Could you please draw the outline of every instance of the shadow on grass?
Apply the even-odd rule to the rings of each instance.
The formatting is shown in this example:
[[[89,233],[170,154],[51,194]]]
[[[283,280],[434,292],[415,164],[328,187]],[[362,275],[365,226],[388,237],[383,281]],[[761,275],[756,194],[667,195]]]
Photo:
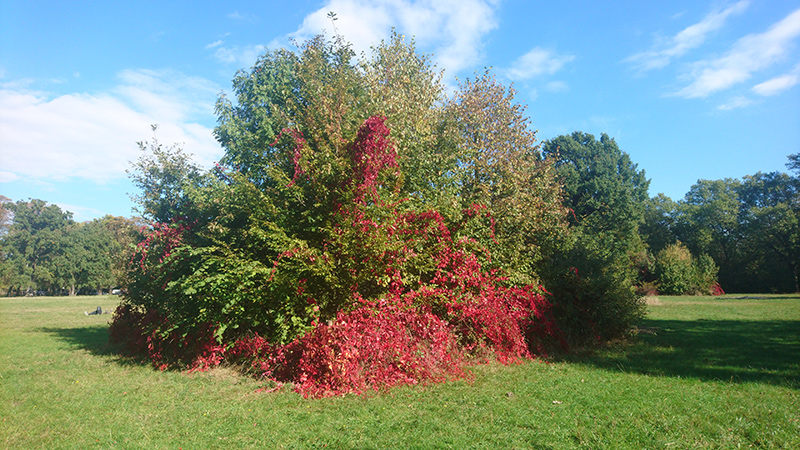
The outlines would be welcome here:
[[[589,365],[615,371],[639,373],[656,376],[665,376],[714,380],[737,383],[758,382],[800,389],[800,321],[784,320],[751,321],[733,320],[660,320],[646,319],[641,324],[639,336],[627,345],[616,346],[588,355],[568,355],[562,359],[575,364]],[[85,350],[92,354],[108,356],[125,365],[149,365],[146,361],[123,354],[120,348],[109,343],[107,327],[92,326],[75,328],[42,328],[38,330],[53,335],[77,349]]]
[[[140,358],[132,357],[122,352],[121,347],[110,343],[109,338],[108,327],[89,326],[91,327],[58,328],[52,327],[44,327],[37,330],[52,335],[76,349],[83,350],[95,355],[99,355],[112,357],[116,362],[125,365],[147,365],[148,363]]]
[[[800,389],[800,321],[778,320],[758,321],[706,320],[687,321],[671,320],[645,320],[642,324],[638,338],[631,344],[599,352],[587,357],[571,357],[567,359],[576,363],[592,365],[606,369],[660,376],[695,378],[703,380],[716,380],[736,383],[749,382],[758,382]]]

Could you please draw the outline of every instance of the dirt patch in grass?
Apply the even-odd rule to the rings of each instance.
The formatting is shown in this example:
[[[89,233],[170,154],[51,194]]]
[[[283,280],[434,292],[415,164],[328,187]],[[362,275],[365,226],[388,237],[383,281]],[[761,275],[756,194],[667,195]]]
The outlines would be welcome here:
[[[662,303],[657,296],[648,296],[644,298],[645,302],[646,305],[651,306],[658,306],[662,305]]]

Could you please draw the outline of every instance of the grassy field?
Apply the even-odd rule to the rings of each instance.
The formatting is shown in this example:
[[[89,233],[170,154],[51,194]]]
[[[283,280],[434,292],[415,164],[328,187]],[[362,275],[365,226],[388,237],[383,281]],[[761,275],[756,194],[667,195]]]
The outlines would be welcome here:
[[[473,379],[436,385],[397,388],[386,393],[308,401],[288,390],[271,393],[256,392],[262,385],[227,368],[196,374],[161,372],[117,355],[106,345],[108,316],[84,316],[98,305],[112,309],[116,297],[40,298],[0,298],[0,448],[18,449],[91,448],[149,449],[330,448],[336,449],[407,448],[599,449],[800,448],[800,296],[733,296],[719,297],[670,297],[650,300],[649,317],[641,324],[639,338],[590,355],[573,355],[548,363],[536,361],[511,367],[492,365],[473,367]]]

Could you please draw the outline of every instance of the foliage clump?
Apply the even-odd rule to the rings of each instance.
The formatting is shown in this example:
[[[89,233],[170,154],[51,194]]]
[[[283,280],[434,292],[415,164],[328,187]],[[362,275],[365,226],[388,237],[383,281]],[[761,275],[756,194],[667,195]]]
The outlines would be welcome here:
[[[141,188],[156,187],[161,194],[143,197],[144,214],[154,222],[130,259],[128,295],[115,315],[111,328],[112,339],[149,358],[159,367],[206,368],[227,360],[279,382],[290,382],[305,395],[320,396],[463,376],[463,362],[494,359],[508,363],[543,354],[555,346],[566,346],[567,327],[590,328],[589,317],[580,314],[561,321],[556,313],[562,300],[542,288],[544,268],[570,234],[553,160],[543,156],[511,89],[501,86],[488,73],[463,83],[450,100],[428,60],[398,36],[374,49],[372,59],[355,64],[350,46],[319,37],[304,44],[298,53],[281,50],[265,54],[250,71],[240,71],[234,79],[235,102],[221,96],[217,106],[219,125],[215,131],[226,152],[221,164],[204,175],[175,151],[152,145],[157,157],[140,159],[135,173],[159,175],[134,178]],[[175,160],[165,165],[161,157],[170,152]],[[594,311],[601,307],[604,293],[599,294]],[[578,309],[583,298],[569,300]]]
[[[717,294],[719,288],[716,281],[718,269],[711,257],[704,254],[696,258],[692,255],[689,249],[681,243],[677,242],[666,247],[657,254],[654,266],[654,274],[658,282],[658,292],[667,295],[685,295],[699,294],[704,295]]]

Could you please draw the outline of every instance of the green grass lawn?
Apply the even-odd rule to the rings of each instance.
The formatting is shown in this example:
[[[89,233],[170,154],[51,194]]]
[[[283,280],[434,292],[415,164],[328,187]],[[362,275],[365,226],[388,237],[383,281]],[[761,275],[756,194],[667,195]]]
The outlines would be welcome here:
[[[112,310],[117,297],[37,298],[0,298],[0,448],[238,449],[243,448],[446,448],[595,449],[800,448],[800,296],[731,296],[721,297],[663,297],[649,306],[637,339],[588,355],[575,354],[546,363],[537,361],[513,366],[490,365],[474,367],[472,379],[436,385],[403,387],[385,393],[308,401],[286,389],[272,393],[255,392],[264,385],[224,367],[207,373],[158,372],[148,366],[121,357],[108,348],[106,327],[110,316],[84,316],[98,305]]]

